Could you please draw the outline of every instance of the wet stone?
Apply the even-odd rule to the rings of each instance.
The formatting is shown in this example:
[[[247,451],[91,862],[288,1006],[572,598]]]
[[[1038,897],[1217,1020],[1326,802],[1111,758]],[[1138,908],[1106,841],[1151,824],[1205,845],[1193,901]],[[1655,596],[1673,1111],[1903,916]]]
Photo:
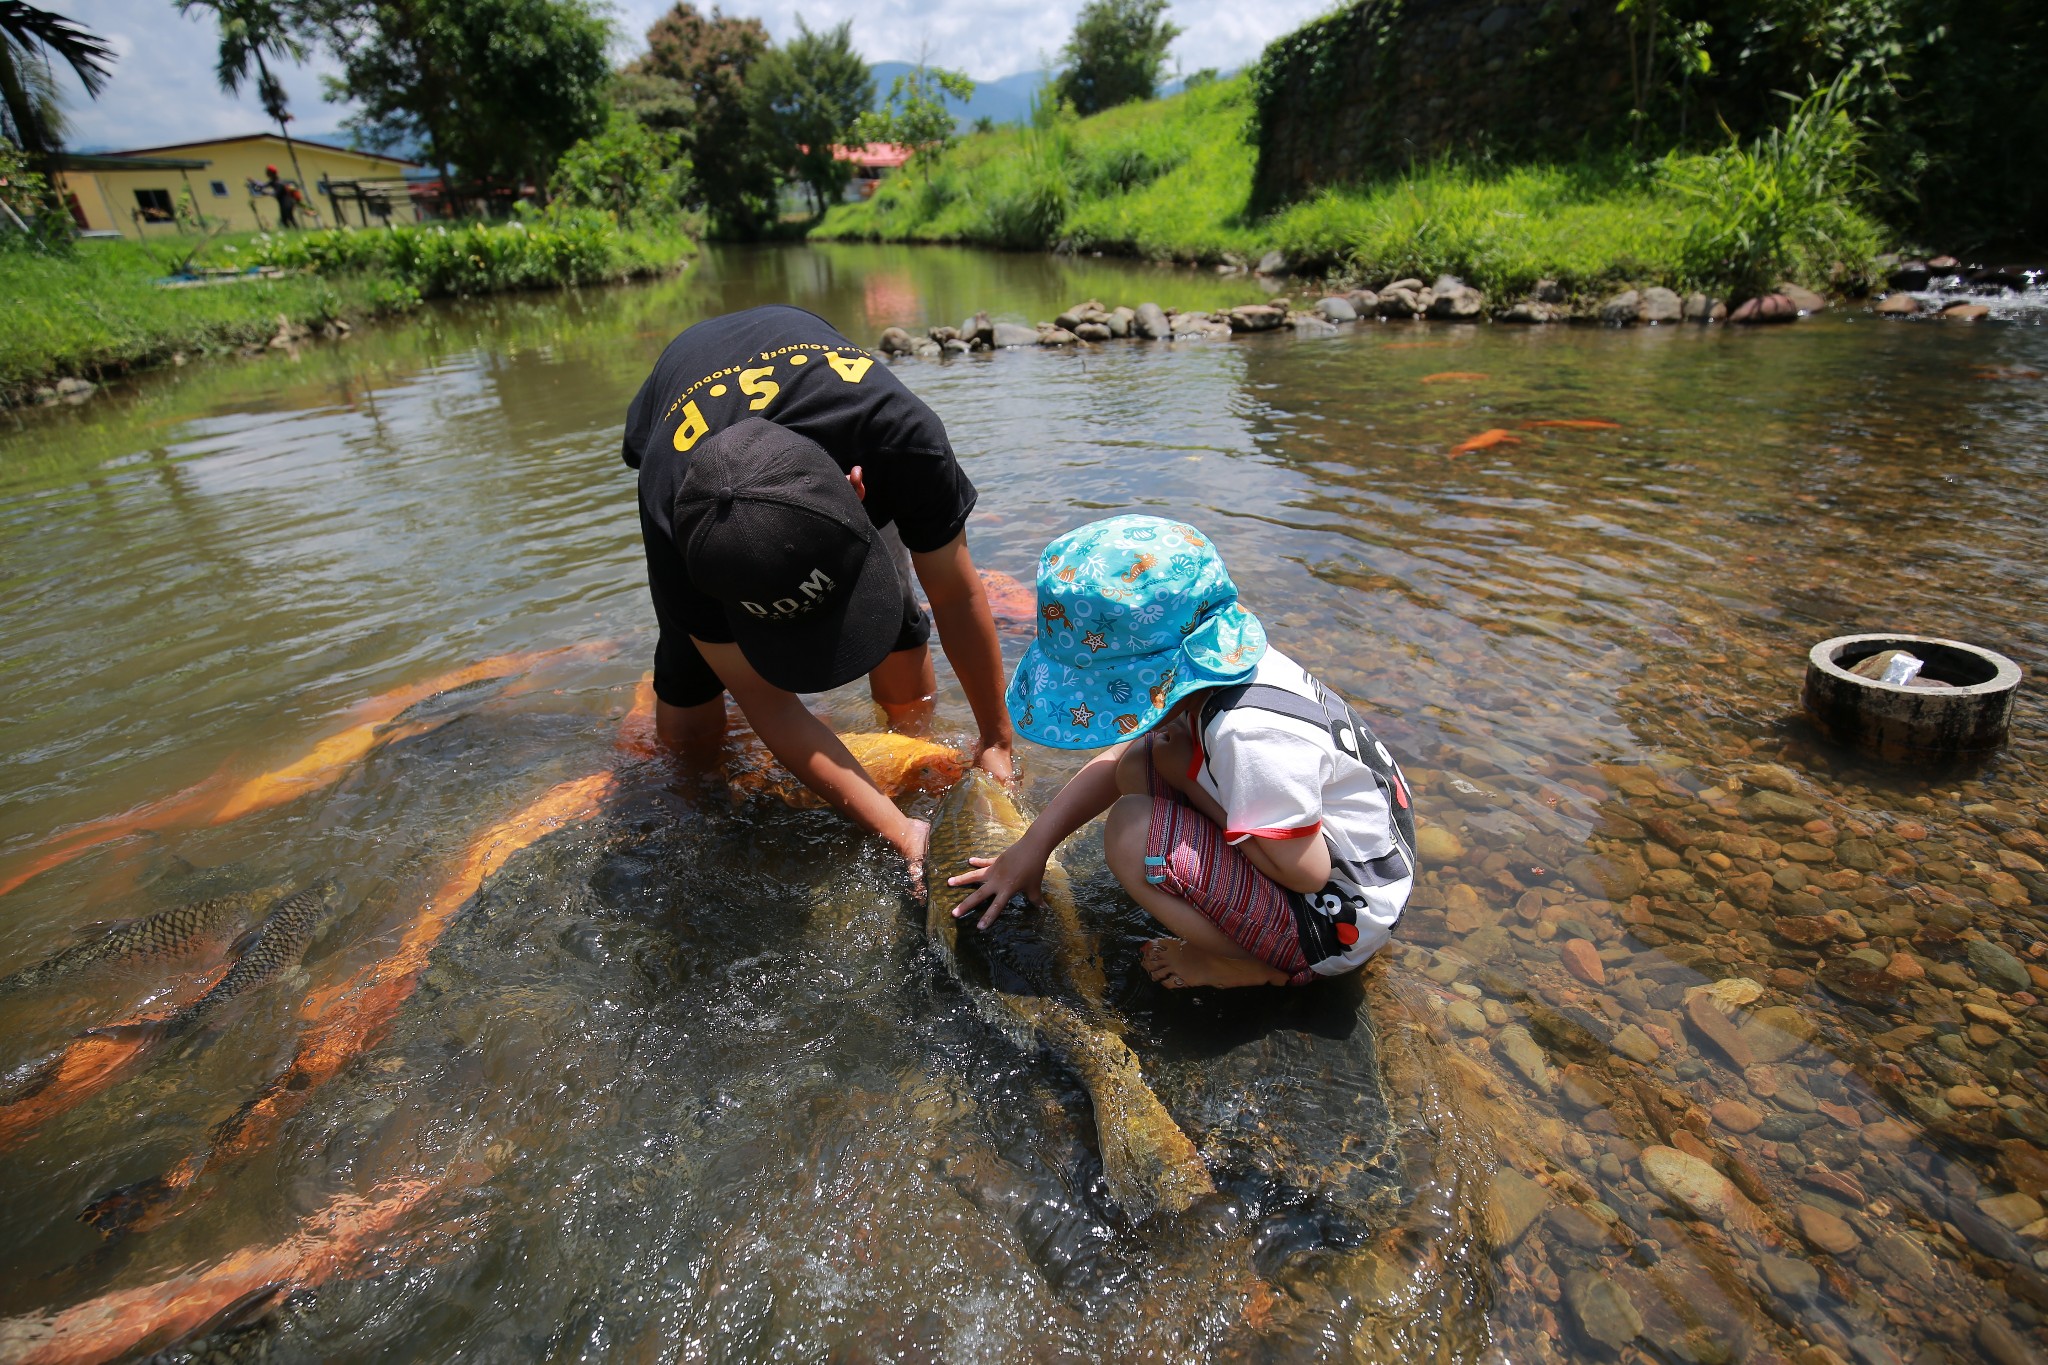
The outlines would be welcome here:
[[[1644,1180],[1653,1190],[1695,1216],[1716,1222],[1726,1221],[1740,1204],[1741,1196],[1730,1181],[1705,1161],[1671,1147],[1653,1146],[1644,1150],[1640,1158]]]
[[[1977,1201],[1977,1207],[2004,1227],[2016,1231],[2043,1217],[2043,1206],[2030,1196],[2020,1193],[2012,1193]]]
[[[1579,1271],[1567,1278],[1565,1296],[1578,1329],[1586,1338],[1616,1352],[1643,1332],[1643,1320],[1627,1290],[1615,1280],[1593,1272]]]
[[[1810,1203],[1802,1203],[1795,1213],[1802,1238],[1815,1249],[1835,1255],[1845,1255],[1860,1245],[1861,1238],[1843,1219]]]
[[[1970,942],[1966,950],[1971,969],[1979,979],[1994,989],[2008,994],[2029,989],[2033,981],[2022,963],[2005,949],[1987,940],[1978,939]]]
[[[1508,1250],[1518,1243],[1552,1200],[1550,1194],[1542,1185],[1514,1170],[1503,1168],[1493,1178],[1494,1205],[1500,1219],[1501,1250]]]
[[[1899,1277],[1913,1284],[1930,1283],[1935,1271],[1934,1260],[1914,1237],[1898,1231],[1888,1231],[1877,1238],[1872,1249],[1877,1259]]]
[[[1760,790],[1747,795],[1740,804],[1743,815],[1751,819],[1769,821],[1784,821],[1802,825],[1808,821],[1820,818],[1822,813],[1818,807],[1802,799],[1773,790]]]
[[[1573,1245],[1586,1250],[1598,1250],[1614,1246],[1614,1237],[1606,1226],[1580,1209],[1569,1206],[1556,1206],[1549,1211],[1546,1221],[1552,1233]]]
[[[1464,855],[1464,846],[1457,836],[1449,830],[1437,825],[1424,825],[1416,833],[1416,853],[1425,866],[1455,862]]]
[[[1630,1024],[1617,1031],[1611,1041],[1611,1045],[1616,1052],[1643,1065],[1654,1063],[1662,1053],[1659,1047],[1638,1025]]]
[[[1584,938],[1573,938],[1565,942],[1560,949],[1560,956],[1567,971],[1586,984],[1600,986],[1606,983],[1606,973],[1595,946]]]
[[[1801,1259],[1767,1254],[1760,1259],[1759,1267],[1766,1281],[1776,1294],[1793,1299],[1806,1299],[1818,1293],[1820,1285],[1819,1271],[1812,1265]]]
[[[1494,1045],[1510,1066],[1540,1091],[1547,1094],[1553,1087],[1554,1082],[1543,1050],[1526,1029],[1519,1025],[1512,1025],[1502,1030]]]
[[[1576,857],[1565,864],[1563,870],[1567,878],[1587,896],[1612,900],[1624,900],[1640,892],[1642,879],[1633,866],[1617,858],[1601,855]]]
[[[1974,1335],[1976,1343],[1984,1352],[1986,1357],[1998,1365],[2039,1365],[2042,1358],[2032,1345],[1994,1313],[1979,1318]]]

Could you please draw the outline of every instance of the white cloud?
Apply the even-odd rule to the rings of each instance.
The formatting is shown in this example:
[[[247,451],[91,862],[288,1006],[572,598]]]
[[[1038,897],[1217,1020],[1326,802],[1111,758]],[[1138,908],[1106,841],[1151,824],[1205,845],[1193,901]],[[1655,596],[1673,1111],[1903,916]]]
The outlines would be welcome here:
[[[174,143],[258,130],[266,121],[249,85],[238,98],[220,91],[214,77],[216,34],[210,19],[181,17],[170,0],[94,0],[71,10],[75,17],[110,40],[119,55],[113,78],[98,101],[87,100],[74,84],[67,84],[72,146],[120,149]],[[934,64],[962,69],[982,81],[1048,64],[1066,40],[1082,0],[980,0],[968,4],[913,0],[734,0],[728,12],[759,14],[778,42],[794,34],[799,13],[815,29],[852,19],[855,44],[870,61],[917,59],[922,50]],[[1267,42],[1328,8],[1328,0],[1178,0],[1169,16],[1185,30],[1171,52],[1182,71],[1238,68],[1254,60]],[[330,58],[318,53],[310,64],[281,73],[293,102],[295,133],[317,138],[334,136],[349,110],[322,99],[320,75],[336,73]],[[645,30],[670,6],[665,0],[615,0],[622,52],[639,51]]]

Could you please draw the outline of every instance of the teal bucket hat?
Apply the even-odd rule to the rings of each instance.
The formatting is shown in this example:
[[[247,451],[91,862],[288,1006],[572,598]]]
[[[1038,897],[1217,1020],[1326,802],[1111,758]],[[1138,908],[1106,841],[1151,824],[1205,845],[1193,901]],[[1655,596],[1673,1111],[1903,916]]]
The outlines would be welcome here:
[[[1236,586],[1208,538],[1185,523],[1150,516],[1124,515],[1083,525],[1048,544],[1037,568],[1037,635],[1015,670],[1006,698],[1017,729],[1035,742],[1061,749],[1101,748],[1150,729],[1182,698],[1199,689],[1247,682],[1267,649],[1265,634],[1257,618],[1238,604]]]

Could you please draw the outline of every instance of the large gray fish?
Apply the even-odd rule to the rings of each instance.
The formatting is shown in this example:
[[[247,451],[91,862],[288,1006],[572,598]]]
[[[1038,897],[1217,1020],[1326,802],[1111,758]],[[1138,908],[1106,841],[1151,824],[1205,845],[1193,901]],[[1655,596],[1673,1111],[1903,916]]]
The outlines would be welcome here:
[[[994,857],[1023,834],[1029,822],[1007,791],[986,773],[972,771],[942,801],[933,823],[927,861],[932,887],[926,924],[930,941],[984,1018],[1022,1046],[1042,1043],[1081,1080],[1091,1096],[1101,1157],[1111,1195],[1125,1216],[1138,1223],[1161,1211],[1182,1212],[1216,1187],[1196,1149],[1153,1093],[1105,1005],[1103,975],[1089,954],[1066,874],[1056,859],[1048,863],[1044,884],[1045,909],[1025,916],[1006,915],[987,931],[971,931],[979,948],[964,961],[959,946],[961,923],[951,913],[970,891],[945,885],[946,878],[967,869],[969,856]]]
[[[333,879],[324,879],[278,902],[255,931],[226,975],[205,994],[167,1024],[166,1031],[177,1035],[199,1026],[226,1003],[267,983],[297,963],[334,903],[337,884]]]
[[[276,894],[278,887],[272,886],[205,898],[133,920],[113,924],[97,935],[0,979],[0,995],[40,987],[97,967],[130,966],[166,961],[207,948],[227,945],[251,912]]]

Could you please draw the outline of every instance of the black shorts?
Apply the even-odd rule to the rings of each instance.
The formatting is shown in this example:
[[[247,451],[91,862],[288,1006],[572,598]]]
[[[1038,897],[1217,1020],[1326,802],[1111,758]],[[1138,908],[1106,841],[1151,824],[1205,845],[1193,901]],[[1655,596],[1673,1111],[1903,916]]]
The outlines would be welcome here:
[[[661,699],[669,705],[684,707],[700,705],[716,699],[724,692],[724,685],[688,636],[672,642],[665,638],[661,642],[658,672],[662,680]],[[917,600],[908,568],[908,554],[898,553],[899,575],[904,579],[904,606],[903,623],[891,653],[924,647],[932,635],[931,621]]]

